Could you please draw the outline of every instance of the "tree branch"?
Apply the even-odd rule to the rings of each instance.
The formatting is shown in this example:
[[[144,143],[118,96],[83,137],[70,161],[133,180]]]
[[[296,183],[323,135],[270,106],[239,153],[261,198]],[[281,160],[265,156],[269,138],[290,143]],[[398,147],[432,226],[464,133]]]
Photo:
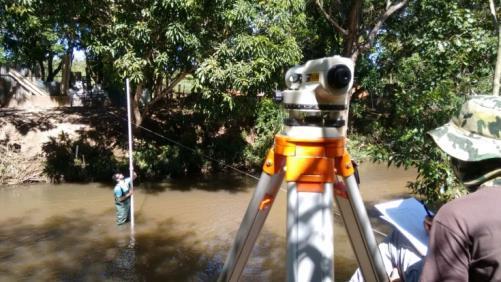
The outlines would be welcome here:
[[[359,23],[360,18],[360,14],[362,6],[362,0],[353,0],[351,3],[350,9],[348,17],[348,34],[345,38],[342,55],[346,57],[352,56],[354,53],[358,53],[358,48],[353,52],[354,47],[356,42],[358,38],[358,29],[360,22]],[[356,62],[356,56],[354,60]]]
[[[348,31],[340,26],[332,17],[329,13],[326,12],[321,1],[322,0],[315,0],[315,3],[318,8],[328,22],[339,32],[345,36],[349,35],[348,34]]]
[[[160,96],[162,96],[166,94],[173,90],[176,85],[184,79],[187,75],[191,73],[190,69],[186,71],[183,71],[178,74],[163,91],[162,91]]]
[[[501,36],[501,25],[498,21],[496,13],[496,7],[494,1],[495,0],[489,0],[489,2],[490,10],[493,16],[495,24],[497,24],[498,28],[498,45],[497,56],[493,81],[493,90],[492,94],[495,96],[499,96],[499,94],[501,86]]]
[[[409,0],[404,0],[395,4],[387,6],[387,8],[385,12],[379,17],[376,23],[372,29],[369,33],[367,41],[362,47],[361,49],[366,50],[370,49],[373,46],[375,38],[377,34],[386,20],[393,14],[407,5],[408,1]]]
[[[146,105],[145,106],[143,112],[147,116],[151,107],[158,102],[163,98],[167,95],[166,94],[173,90],[176,85],[184,79],[187,75],[191,73],[191,70],[186,70],[177,74],[175,78],[170,82],[168,86],[159,93],[160,94],[156,96]]]
[[[494,0],[489,0],[489,7],[494,19],[495,23],[497,24],[496,8],[495,7]]]
[[[57,69],[52,70],[52,59],[49,58],[50,67],[49,72],[47,75],[47,82],[51,82],[53,81],[55,77],[59,72],[62,68],[63,63],[63,59],[61,58],[57,67],[55,68]]]

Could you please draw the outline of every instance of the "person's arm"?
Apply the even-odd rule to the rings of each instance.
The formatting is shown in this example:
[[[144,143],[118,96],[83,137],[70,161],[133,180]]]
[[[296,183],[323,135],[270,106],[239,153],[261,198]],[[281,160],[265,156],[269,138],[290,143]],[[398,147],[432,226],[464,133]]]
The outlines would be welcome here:
[[[133,188],[131,184],[131,182],[137,178],[137,175],[134,170],[132,178],[130,177],[129,177],[124,180],[126,184],[127,189],[131,190],[129,189]]]
[[[128,198],[133,194],[133,189],[130,189],[124,196],[120,197],[118,197],[118,200],[121,202],[125,201]]]
[[[430,235],[431,228],[433,223],[433,217],[429,215],[426,215],[423,222],[423,226],[425,230],[427,235]]]
[[[433,226],[431,229],[429,246],[420,280],[424,282],[443,281],[468,281],[468,276],[469,260],[468,249],[466,239],[441,222],[435,219],[433,222]]]

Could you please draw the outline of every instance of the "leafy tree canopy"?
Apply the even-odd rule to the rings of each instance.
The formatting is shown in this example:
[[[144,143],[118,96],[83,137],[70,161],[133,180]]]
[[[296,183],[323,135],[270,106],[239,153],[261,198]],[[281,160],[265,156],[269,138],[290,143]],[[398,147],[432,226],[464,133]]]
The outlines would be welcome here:
[[[148,114],[149,106],[168,95],[179,82],[189,74],[193,75],[196,83],[196,89],[206,97],[214,97],[219,102],[231,106],[230,93],[256,94],[258,91],[270,89],[272,85],[281,79],[284,68],[298,62],[301,57],[300,48],[295,38],[297,28],[304,22],[303,1],[287,1],[283,0],[265,1],[236,0],[232,1],[177,1],[173,0],[149,1],[132,1],[119,1],[110,6],[112,15],[107,25],[108,29],[90,41],[89,50],[97,56],[110,57],[114,67],[121,79],[129,78],[135,86],[137,102],[144,89],[152,93],[151,100],[147,102],[142,111],[137,104],[136,117],[140,119],[142,113]]]
[[[361,85],[371,94],[368,99],[361,101],[355,101],[354,110],[356,126],[360,131],[373,136],[372,143],[373,155],[376,159],[386,161],[390,164],[418,167],[419,180],[409,185],[414,192],[428,196],[429,201],[444,201],[461,193],[446,158],[426,136],[426,132],[447,122],[463,101],[466,95],[490,93],[497,41],[494,26],[489,15],[488,3],[479,1],[417,1],[408,6],[405,12],[388,21],[388,26],[382,32],[373,53],[364,57],[364,62],[359,64],[359,71],[365,74],[360,80]]]
[[[81,38],[89,31],[87,26],[92,16],[89,12],[98,7],[94,7],[91,1],[84,0],[80,1],[57,1],[35,0],[24,1],[4,0],[0,5],[0,35],[5,59],[16,64],[20,64],[32,68],[36,67],[40,70],[42,78],[48,81],[52,81],[61,68],[61,64],[54,68],[53,63],[56,58],[60,58],[65,54],[72,54],[74,48],[82,48]]]
[[[155,114],[157,103],[168,101],[175,87],[188,78],[192,86],[190,112],[202,115],[209,131],[216,132],[221,128],[252,126],[265,139],[254,139],[256,146],[243,152],[248,156],[264,151],[279,123],[278,109],[267,99],[253,99],[261,95],[269,96],[273,90],[283,88],[283,73],[291,66],[305,60],[338,54],[350,57],[356,61],[356,81],[352,101],[350,131],[364,136],[374,159],[406,167],[418,167],[419,180],[409,185],[414,192],[427,196],[430,201],[443,201],[460,193],[445,157],[426,137],[427,131],[446,122],[467,95],[490,93],[497,43],[496,25],[487,1],[407,0],[384,1],[362,0],[270,0],[266,1],[244,0],[100,0],[55,1],[43,0],[3,0],[0,4],[0,62],[21,62],[30,67],[37,65],[49,82],[60,68],[52,65],[55,58],[70,55],[75,47],[86,51],[88,73],[108,90],[123,93],[124,78],[131,79],[136,123],[140,125],[144,117]],[[198,131],[189,136],[195,144]],[[255,118],[259,113],[267,118]]]

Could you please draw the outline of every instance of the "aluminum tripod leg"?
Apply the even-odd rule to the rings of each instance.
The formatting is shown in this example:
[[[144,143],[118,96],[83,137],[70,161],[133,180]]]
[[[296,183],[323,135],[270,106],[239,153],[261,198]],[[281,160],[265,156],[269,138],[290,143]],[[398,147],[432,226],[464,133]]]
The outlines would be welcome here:
[[[251,253],[256,240],[266,219],[276,195],[279,190],[284,178],[284,173],[282,169],[279,173],[272,175],[263,172],[245,214],[236,236],[236,238],[231,248],[218,281],[238,281]]]
[[[340,182],[336,183],[335,188],[335,198],[340,211],[361,271],[365,281],[389,281],[388,276],[385,270],[384,264],[376,242],[374,234],[363,201],[359,192],[358,186],[354,175],[344,178],[344,183]]]
[[[332,183],[318,183],[318,186],[323,186],[323,190],[312,192],[298,191],[298,186],[302,183],[288,182],[288,189],[287,220],[287,281],[334,281],[334,264],[333,209],[333,187]]]

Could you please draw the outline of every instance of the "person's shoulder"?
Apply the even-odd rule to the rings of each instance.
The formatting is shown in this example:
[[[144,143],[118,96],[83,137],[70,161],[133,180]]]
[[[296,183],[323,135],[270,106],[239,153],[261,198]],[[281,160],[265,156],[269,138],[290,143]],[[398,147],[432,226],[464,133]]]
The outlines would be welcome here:
[[[490,202],[494,200],[497,202],[498,199],[501,199],[501,187],[496,188],[492,187],[487,187],[478,190],[474,192],[453,200],[443,205],[439,210],[437,214],[437,218],[452,217],[460,217],[461,215],[465,215],[476,214],[475,211],[481,209],[486,208],[486,206],[491,205]]]
[[[438,221],[447,221],[448,218],[456,218],[465,212],[471,207],[470,203],[473,199],[472,198],[472,194],[469,194],[453,200],[443,205],[438,211],[434,219]]]

